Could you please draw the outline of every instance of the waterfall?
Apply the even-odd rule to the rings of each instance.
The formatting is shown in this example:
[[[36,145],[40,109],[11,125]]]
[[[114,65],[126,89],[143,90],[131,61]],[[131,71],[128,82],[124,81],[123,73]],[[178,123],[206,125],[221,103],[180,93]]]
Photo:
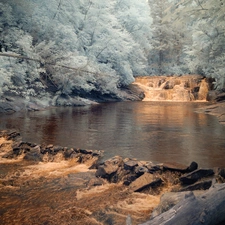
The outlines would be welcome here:
[[[145,96],[144,101],[206,101],[207,96],[209,89],[209,85],[204,77],[200,75],[184,75],[180,76],[150,76],[136,77],[134,84],[138,85],[144,92]]]

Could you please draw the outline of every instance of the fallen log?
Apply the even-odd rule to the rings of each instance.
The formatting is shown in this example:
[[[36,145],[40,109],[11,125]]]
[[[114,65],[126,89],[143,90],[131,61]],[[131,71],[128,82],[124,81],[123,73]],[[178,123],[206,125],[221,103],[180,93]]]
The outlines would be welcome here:
[[[211,187],[208,191],[203,194],[196,197],[192,192],[188,195],[181,201],[173,207],[167,211],[140,225],[175,225],[173,224],[180,225],[216,225],[224,221],[225,221],[225,183],[221,184],[216,184]]]

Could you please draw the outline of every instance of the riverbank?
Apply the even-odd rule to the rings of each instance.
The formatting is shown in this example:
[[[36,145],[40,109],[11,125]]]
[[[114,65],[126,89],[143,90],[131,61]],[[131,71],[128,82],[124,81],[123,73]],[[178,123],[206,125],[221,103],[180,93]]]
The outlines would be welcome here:
[[[120,88],[119,87],[116,93],[103,94],[99,92],[95,92],[93,91],[89,93],[87,92],[78,91],[77,93],[67,94],[60,94],[50,91],[43,92],[41,96],[23,96],[12,94],[13,93],[7,94],[3,94],[0,99],[0,114],[5,113],[9,114],[21,111],[40,111],[48,109],[51,107],[69,106],[73,107],[82,106],[107,102],[133,101],[141,101],[144,97],[143,91],[135,84],[131,84],[126,87]]]
[[[200,108],[196,111],[199,113],[204,113],[215,116],[217,117],[219,122],[224,125],[225,125],[225,93],[220,93],[222,94],[217,95],[214,102],[210,105],[202,108]]]
[[[1,131],[0,136],[0,195],[1,199],[0,208],[0,220],[4,225],[9,224],[80,224],[107,225],[111,224],[115,225],[128,224],[137,225],[149,220],[150,217],[156,220],[162,213],[167,212],[178,204],[181,200],[190,199],[186,196],[195,196],[196,199],[212,190],[214,186],[217,187],[224,184],[225,178],[225,173],[223,168],[198,168],[198,164],[194,161],[187,166],[176,163],[163,163],[159,164],[116,156],[101,163],[99,161],[102,155],[102,151],[97,151],[77,149],[69,149],[64,147],[49,145],[40,145],[33,143],[24,142],[17,131]],[[225,218],[221,217],[213,224],[216,224]]]

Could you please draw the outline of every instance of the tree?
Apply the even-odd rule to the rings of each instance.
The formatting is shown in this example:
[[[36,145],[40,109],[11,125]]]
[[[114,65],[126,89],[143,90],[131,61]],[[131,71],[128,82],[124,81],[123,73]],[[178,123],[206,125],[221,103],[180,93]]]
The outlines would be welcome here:
[[[151,26],[152,30],[151,49],[149,56],[149,64],[153,69],[152,73],[157,74],[174,74],[172,73],[178,74],[187,72],[183,65],[184,63],[184,58],[183,51],[185,43],[188,40],[182,27],[179,23],[174,23],[174,17],[172,17],[172,12],[174,9],[174,1],[162,0],[157,1],[153,0],[148,0],[149,4],[152,18],[153,18],[153,22]]]
[[[224,64],[225,36],[225,29],[224,25],[225,17],[225,6],[222,0],[186,0],[184,1],[178,1],[177,7],[174,13],[176,14],[177,20],[181,20],[184,25],[186,25],[188,32],[191,32],[193,38],[192,41],[192,45],[187,46],[186,50],[188,67],[192,73],[199,73],[209,77],[214,77],[216,80],[216,88],[221,90],[224,86],[224,80],[225,74],[222,68]]]

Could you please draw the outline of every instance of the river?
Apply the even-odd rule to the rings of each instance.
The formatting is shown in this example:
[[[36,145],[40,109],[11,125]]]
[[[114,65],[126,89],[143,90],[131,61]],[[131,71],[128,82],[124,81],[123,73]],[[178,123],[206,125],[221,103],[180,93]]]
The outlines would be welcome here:
[[[185,164],[195,161],[202,167],[213,167],[218,166],[225,167],[225,140],[224,136],[225,132],[225,127],[219,124],[216,117],[193,112],[198,108],[210,103],[203,103],[190,102],[183,103],[179,102],[118,102],[116,103],[107,103],[78,107],[53,108],[45,111],[41,111],[22,113],[17,113],[10,115],[1,115],[0,129],[18,129],[23,137],[23,140],[40,144],[44,143],[78,148],[104,150],[104,159],[117,155],[124,157],[135,158],[139,160],[147,160],[155,163],[176,161]]]

